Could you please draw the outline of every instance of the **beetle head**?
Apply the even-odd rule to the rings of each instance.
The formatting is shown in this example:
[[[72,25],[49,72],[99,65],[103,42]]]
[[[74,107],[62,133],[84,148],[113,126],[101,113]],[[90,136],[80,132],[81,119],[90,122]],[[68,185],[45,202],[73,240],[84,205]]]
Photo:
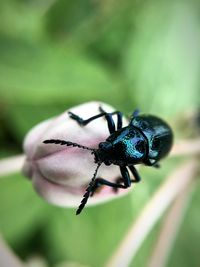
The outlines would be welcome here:
[[[102,162],[104,162],[105,166],[106,164],[107,166],[112,164],[111,160],[110,162],[111,156],[110,158],[113,148],[112,143],[111,143],[107,141],[103,142],[101,142],[99,143],[99,147],[98,149],[94,151],[95,158],[95,162],[97,163]]]

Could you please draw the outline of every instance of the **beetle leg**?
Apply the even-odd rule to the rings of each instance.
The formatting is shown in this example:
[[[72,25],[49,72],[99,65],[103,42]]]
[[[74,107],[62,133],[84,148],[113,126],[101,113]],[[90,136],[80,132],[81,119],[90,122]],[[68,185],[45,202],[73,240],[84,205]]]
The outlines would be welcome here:
[[[114,189],[122,188],[125,189],[127,188],[127,186],[123,184],[115,183],[109,181],[102,178],[97,178],[95,181],[95,182],[93,186],[90,191],[92,193],[89,195],[93,196],[93,195],[99,186],[104,185],[112,187]]]
[[[92,121],[106,115],[106,113],[101,113],[97,115],[96,115],[84,120],[84,119],[73,113],[69,111],[68,113],[70,118],[74,120],[79,124],[82,126],[84,126],[91,122]]]
[[[131,179],[131,183],[136,183],[140,181],[141,179],[139,175],[137,174],[137,179],[138,177],[140,178],[136,180],[135,177],[136,175],[134,175],[134,179]],[[119,184],[123,183],[124,179],[121,177],[120,177],[116,179],[116,183]],[[114,192],[117,193],[118,192],[118,188],[113,188]],[[131,169],[129,165],[130,171]]]
[[[108,126],[110,134],[111,133],[115,132],[115,125],[111,114],[109,113],[104,112],[97,115],[96,115],[84,120],[84,119],[73,113],[69,111],[68,113],[71,119],[76,120],[79,125],[84,126],[91,122],[92,121],[99,118],[103,116],[105,116]]]
[[[160,168],[160,164],[159,163],[155,163],[153,166],[153,167],[158,168]]]
[[[113,111],[115,112],[108,113],[106,114],[111,114],[112,116],[116,114],[117,116],[117,130],[121,129],[123,125],[122,126],[122,121],[123,113],[119,111]],[[100,105],[99,109],[101,113],[106,113]]]
[[[124,166],[120,166],[120,169],[124,184],[126,187],[126,188],[131,186],[131,179],[128,171],[126,167]]]
[[[145,165],[150,166],[157,168],[160,168],[160,164],[153,159],[147,159],[146,161],[145,159],[145,163],[144,161]]]
[[[69,111],[68,113],[71,119],[75,120],[79,125],[84,126],[91,122],[92,121],[99,118],[103,116],[106,118],[110,134],[114,132],[115,132],[115,125],[114,121],[112,117],[113,115],[117,114],[117,129],[121,129],[122,127],[122,113],[118,111],[117,111],[110,113],[105,112],[101,107],[100,109],[101,113],[84,120],[84,119],[73,113]]]
[[[114,133],[115,131],[115,124],[111,114],[110,113],[106,113],[105,117],[108,125],[108,127],[110,134]]]
[[[133,175],[135,179],[131,181],[134,183],[137,183],[141,181],[141,178],[136,169],[133,165],[131,166],[129,166],[129,168]]]
[[[104,185],[105,185],[112,187],[116,192],[116,189],[122,188],[125,189],[131,186],[131,182],[133,182],[134,181],[130,179],[130,176],[128,171],[126,167],[124,166],[120,166],[120,169],[122,177],[117,179],[116,183],[113,183],[104,179],[100,178],[97,178],[94,183],[90,191],[92,196],[99,186]],[[123,182],[123,184],[119,183],[122,182]]]
[[[121,188],[126,189],[126,188],[131,186],[131,181],[127,168],[124,166],[120,166],[120,168],[124,184],[113,183],[104,179],[100,178],[97,178],[95,179],[98,169],[100,166],[99,164],[96,169],[92,179],[87,188],[80,205],[79,206],[76,213],[78,216],[82,210],[87,202],[88,198],[93,195],[95,191],[99,186],[104,185],[111,186],[109,187],[116,188]]]
[[[117,130],[121,129],[123,125],[122,124],[122,119],[123,115],[121,111],[120,113],[119,111],[115,114],[117,114]]]
[[[106,112],[105,117],[107,121],[110,134],[114,133],[115,131],[115,124],[113,119],[113,115],[117,114],[117,130],[121,129],[122,127],[122,113],[118,111],[116,111],[111,113],[107,113]]]

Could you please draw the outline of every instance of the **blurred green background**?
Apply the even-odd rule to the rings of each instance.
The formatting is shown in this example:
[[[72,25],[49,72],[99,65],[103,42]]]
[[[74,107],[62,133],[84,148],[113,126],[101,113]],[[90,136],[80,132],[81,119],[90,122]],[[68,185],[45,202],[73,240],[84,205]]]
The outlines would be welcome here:
[[[143,112],[158,114],[169,121],[173,125],[176,136],[192,136],[192,130],[188,132],[189,124],[181,123],[185,115],[197,109],[200,105],[199,75],[200,67],[200,5],[198,1],[162,1],[154,0],[148,1],[126,0],[76,0],[0,0],[0,158],[21,153],[24,136],[31,127],[43,120],[60,113],[70,107],[87,101],[96,100],[104,101],[129,115],[137,106]],[[79,217],[74,216],[74,210],[50,206],[37,196],[30,183],[19,173],[0,180],[0,229],[7,242],[22,259],[26,260],[37,255],[45,259],[49,266],[55,266],[61,262],[72,261],[95,267],[103,266],[117,246],[131,223],[165,177],[180,161],[173,159],[166,159],[159,171],[148,168],[141,168],[143,181],[132,193],[120,199],[95,207],[89,208]],[[190,207],[169,261],[168,266],[198,266],[199,262],[200,233],[199,228],[199,214],[200,190],[196,189]],[[159,224],[151,234],[136,257],[132,266],[146,266],[159,229]]]

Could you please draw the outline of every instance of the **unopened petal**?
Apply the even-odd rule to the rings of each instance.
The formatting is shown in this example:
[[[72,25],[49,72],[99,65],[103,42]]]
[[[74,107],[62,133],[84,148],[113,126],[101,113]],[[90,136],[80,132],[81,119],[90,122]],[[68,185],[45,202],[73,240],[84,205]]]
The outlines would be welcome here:
[[[97,148],[99,143],[105,140],[109,135],[107,123],[104,117],[95,120],[83,127],[69,117],[68,110],[60,115],[52,119],[42,122],[31,130],[27,135],[24,142],[24,150],[27,157],[23,169],[24,174],[32,180],[34,187],[39,194],[49,202],[56,205],[72,207],[77,206],[80,202],[87,186],[90,181],[96,167],[93,156],[90,151],[77,148],[64,146],[53,144],[44,144],[43,141],[49,139],[60,139],[78,143],[93,148]],[[70,111],[85,119],[95,115],[99,114],[99,106],[103,107],[107,112],[111,112],[115,109],[105,103],[95,102],[91,102],[70,109]],[[120,189],[117,195],[112,188],[104,186],[88,201],[88,204],[96,204],[119,196],[129,191]],[[97,177],[101,177],[113,182],[120,176],[119,168],[112,165],[108,167],[102,164],[99,170]]]

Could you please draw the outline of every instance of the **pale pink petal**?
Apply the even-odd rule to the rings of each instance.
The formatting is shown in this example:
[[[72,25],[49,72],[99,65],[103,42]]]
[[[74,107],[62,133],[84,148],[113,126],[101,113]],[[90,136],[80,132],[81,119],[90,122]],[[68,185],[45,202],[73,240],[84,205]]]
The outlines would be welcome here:
[[[100,118],[83,127],[79,126],[76,121],[71,119],[67,111],[54,118],[43,122],[34,127],[27,135],[24,142],[24,150],[27,157],[23,169],[24,174],[31,179],[36,190],[39,194],[49,202],[61,206],[66,206],[71,207],[78,206],[81,200],[85,190],[93,175],[96,166],[93,155],[88,151],[75,148],[52,144],[44,144],[43,141],[47,139],[62,139],[68,141],[75,142],[93,148],[97,148],[99,143],[105,140],[109,135],[107,124],[105,118]],[[74,113],[85,119],[90,117],[99,113],[99,106],[102,106],[106,111],[111,112],[114,110],[110,105],[98,102],[91,102],[69,109]],[[127,193],[130,190],[120,190],[117,194],[110,188],[105,186],[88,201],[88,205],[103,202]],[[115,181],[120,175],[119,168],[112,165],[108,167],[103,165],[99,168],[98,177],[102,177],[111,181]]]

